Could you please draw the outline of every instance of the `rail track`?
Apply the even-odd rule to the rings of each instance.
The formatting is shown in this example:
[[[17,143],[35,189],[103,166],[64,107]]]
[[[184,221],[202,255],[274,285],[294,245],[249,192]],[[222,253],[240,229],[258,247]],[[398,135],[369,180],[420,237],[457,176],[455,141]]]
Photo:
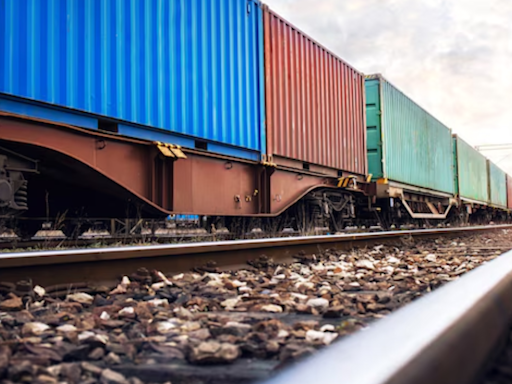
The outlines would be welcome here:
[[[247,260],[255,260],[263,254],[277,261],[290,261],[296,253],[313,254],[324,249],[348,249],[358,246],[370,246],[374,244],[392,243],[403,237],[422,238],[484,232],[502,229],[511,229],[512,225],[493,225],[473,227],[411,230],[325,236],[312,236],[285,238],[206,242],[197,243],[130,246],[121,247],[59,250],[24,252],[16,252],[0,254],[0,281],[13,283],[30,277],[34,284],[44,285],[67,284],[82,282],[95,282],[102,283],[115,281],[129,271],[134,271],[141,267],[163,271],[167,273],[181,272],[204,266],[211,268],[229,268],[247,264]]]
[[[0,254],[0,312],[0,378],[13,382],[50,382],[167,383],[204,383],[241,384],[264,380],[279,372],[286,376],[274,379],[287,381],[296,373],[290,365],[339,339],[332,347],[336,349],[353,340],[347,336],[367,326],[365,334],[380,326],[380,320],[410,303],[425,295],[454,280],[512,248],[512,225],[479,227],[280,239],[55,251]],[[422,323],[407,323],[413,334]],[[332,356],[329,348],[319,356]],[[307,362],[296,369],[309,369]],[[208,260],[215,260],[217,265],[206,265]],[[339,360],[335,365],[339,380]],[[385,347],[381,345],[382,356],[386,356]]]

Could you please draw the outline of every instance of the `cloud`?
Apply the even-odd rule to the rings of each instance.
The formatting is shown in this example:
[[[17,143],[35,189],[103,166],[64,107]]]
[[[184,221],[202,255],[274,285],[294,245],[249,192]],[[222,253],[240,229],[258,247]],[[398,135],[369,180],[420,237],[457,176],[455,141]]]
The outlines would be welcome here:
[[[270,7],[364,73],[381,73],[422,106],[473,145],[496,143],[512,143],[512,115],[509,111],[512,97],[512,72],[509,68],[512,61],[512,2],[508,0],[470,0],[460,1],[432,0],[428,2],[419,0],[266,0]],[[512,155],[498,164],[512,174]],[[486,152],[487,156],[497,162],[508,153]]]

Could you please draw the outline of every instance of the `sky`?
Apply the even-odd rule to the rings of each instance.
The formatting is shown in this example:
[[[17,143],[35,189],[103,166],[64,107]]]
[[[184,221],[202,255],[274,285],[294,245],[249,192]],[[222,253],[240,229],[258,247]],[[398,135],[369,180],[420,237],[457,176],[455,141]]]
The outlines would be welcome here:
[[[365,74],[380,73],[424,108],[472,145],[499,144],[512,144],[512,0],[265,0],[271,8]],[[505,151],[485,151],[484,154],[512,175],[512,149]]]

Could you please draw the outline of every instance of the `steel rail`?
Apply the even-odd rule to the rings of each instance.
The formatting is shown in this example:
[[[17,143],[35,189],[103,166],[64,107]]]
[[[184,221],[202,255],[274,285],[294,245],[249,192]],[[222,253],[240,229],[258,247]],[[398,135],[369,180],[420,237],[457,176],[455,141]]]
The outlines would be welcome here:
[[[491,226],[393,231],[384,232],[351,234],[246,240],[154,245],[43,251],[0,253],[0,281],[14,282],[31,277],[36,284],[59,284],[89,281],[111,281],[123,274],[133,272],[138,268],[158,269],[167,272],[178,272],[202,265],[213,260],[220,266],[237,266],[264,254],[277,260],[286,260],[301,251],[311,254],[327,248],[338,249],[346,249],[362,244],[369,245],[377,243],[395,242],[402,237],[433,237],[443,235],[453,235],[503,229],[511,229],[512,225],[495,225]]]
[[[353,384],[468,384],[478,382],[489,362],[496,355],[502,342],[507,339],[512,321],[512,251],[492,261],[399,310],[388,317],[375,323],[365,330],[348,337],[306,361],[295,366],[266,382],[266,384],[304,384],[309,383],[336,384],[340,383]]]

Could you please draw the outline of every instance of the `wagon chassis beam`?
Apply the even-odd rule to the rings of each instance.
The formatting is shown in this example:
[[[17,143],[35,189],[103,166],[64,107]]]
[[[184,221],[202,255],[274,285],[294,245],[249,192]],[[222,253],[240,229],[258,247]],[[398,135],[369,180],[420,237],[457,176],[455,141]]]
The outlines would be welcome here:
[[[444,213],[440,213],[434,205],[433,203],[429,202],[424,202],[432,213],[418,213],[414,212],[404,197],[401,197],[401,201],[404,206],[410,215],[414,219],[446,219],[450,211],[454,204],[452,203],[447,207]]]

